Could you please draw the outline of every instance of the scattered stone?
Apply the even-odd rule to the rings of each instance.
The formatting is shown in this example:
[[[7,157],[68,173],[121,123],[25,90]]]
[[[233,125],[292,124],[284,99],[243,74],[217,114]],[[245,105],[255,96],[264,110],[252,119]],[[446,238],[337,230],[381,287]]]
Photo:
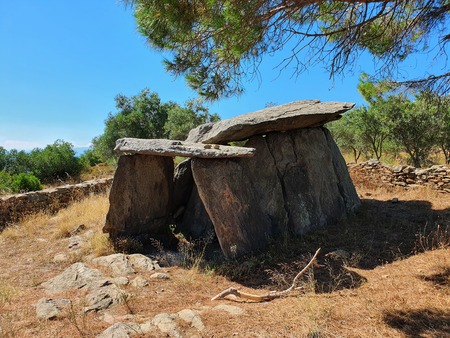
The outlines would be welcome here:
[[[190,309],[185,309],[178,312],[178,314],[179,318],[190,324],[193,327],[200,331],[204,330],[205,326],[197,312]]]
[[[135,273],[135,271],[133,268],[126,255],[121,253],[113,254],[108,256],[104,256],[93,259],[92,262],[109,268],[113,274],[119,276],[123,275],[127,275]]]
[[[231,315],[236,316],[245,314],[246,312],[245,310],[239,307],[231,305],[224,304],[220,304],[212,308],[212,310],[220,311],[224,311]]]
[[[131,264],[133,268],[140,270],[147,271],[151,271],[155,270],[160,269],[158,262],[144,255],[140,254],[129,254],[131,255],[127,255],[127,257]]]
[[[149,282],[140,276],[137,276],[136,278],[131,281],[130,285],[136,288],[142,288],[148,286]]]
[[[166,280],[170,279],[170,276],[166,273],[165,273],[157,272],[159,273],[155,273],[150,276],[150,278],[155,279]]]
[[[116,277],[112,279],[113,283],[119,286],[122,285],[127,285],[129,283],[129,279],[127,277],[121,276],[120,277]]]
[[[142,334],[141,326],[139,324],[135,323],[117,323],[107,328],[104,332],[97,336],[97,338],[129,338],[131,333],[131,335],[136,334]]]
[[[36,310],[37,318],[47,320],[55,319],[56,317],[60,316],[63,311],[71,305],[71,301],[68,299],[61,299],[41,298],[36,305]]]
[[[66,291],[70,289],[80,289],[88,287],[92,282],[96,280],[105,277],[99,270],[90,268],[84,264],[80,262],[75,263],[69,267],[63,272],[48,281],[41,284],[45,289],[45,293],[51,294],[58,293]]]
[[[180,141],[176,141],[164,139],[147,139],[127,138],[117,139],[114,151],[120,153],[135,154],[159,156],[169,156],[173,157],[178,156],[204,158],[225,158],[246,157],[250,157],[254,155],[255,149],[251,148],[210,144],[197,143]]]
[[[53,259],[53,262],[58,263],[62,263],[68,261],[68,259],[69,259],[67,255],[63,253],[58,253],[60,254],[55,255]]]
[[[237,116],[233,118],[203,125],[191,130],[186,141],[191,142],[214,143],[226,143],[232,141],[240,141],[259,134],[265,134],[276,131],[283,131],[320,126],[327,122],[338,119],[340,115],[353,107],[354,103],[328,102],[322,102],[315,100],[304,100],[268,108],[252,113]]]
[[[69,239],[68,249],[71,250],[79,250],[82,246],[82,245],[85,241],[82,237],[78,236],[74,236]]]
[[[117,287],[112,281],[107,279],[97,280],[91,285],[89,293],[85,296],[86,305],[87,305],[84,309],[85,312],[94,311],[99,311],[104,310],[114,305],[118,304],[123,303],[128,299],[129,295],[125,292]]]
[[[77,235],[77,234],[86,229],[86,226],[83,224],[81,224],[77,226],[69,232],[70,237]]]
[[[157,315],[153,318],[152,323],[155,327],[156,325],[160,331],[166,334],[170,337],[175,338],[182,338],[182,336],[179,330],[178,326],[176,322],[177,314],[172,314],[162,313]]]

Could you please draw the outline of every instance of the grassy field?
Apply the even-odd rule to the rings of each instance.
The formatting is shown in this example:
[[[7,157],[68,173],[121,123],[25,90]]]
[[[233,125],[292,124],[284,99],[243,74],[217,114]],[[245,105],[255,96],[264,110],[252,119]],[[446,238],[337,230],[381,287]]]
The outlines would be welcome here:
[[[450,195],[424,189],[411,191],[370,186],[360,179],[355,183],[363,204],[359,212],[335,227],[313,233],[297,239],[285,238],[273,243],[266,253],[237,260],[223,261],[208,258],[216,248],[217,243],[211,243],[204,254],[203,243],[181,243],[180,248],[184,256],[181,266],[163,267],[171,275],[171,280],[152,282],[124,304],[108,311],[108,315],[122,319],[131,314],[135,323],[160,313],[172,313],[188,308],[197,309],[222,303],[236,305],[245,310],[245,315],[233,316],[222,313],[212,313],[202,319],[206,327],[200,334],[204,337],[450,337]],[[72,291],[63,295],[74,300],[73,306],[64,318],[48,321],[36,320],[35,305],[40,298],[45,297],[40,284],[61,272],[71,264],[80,261],[89,262],[92,257],[116,252],[101,229],[108,206],[107,196],[95,196],[73,205],[55,215],[38,215],[6,229],[0,235],[0,337],[94,337],[109,326],[101,313],[82,313],[81,292]],[[231,286],[256,294],[286,288],[319,246],[322,250],[316,263],[300,281],[301,288],[285,297],[264,303],[234,302],[229,300],[211,301],[212,296]],[[81,236],[87,240],[80,251],[67,250],[71,231],[81,225]],[[55,261],[54,256],[63,253],[68,257],[66,261]],[[164,248],[159,247],[158,256],[164,261]],[[190,337],[189,328],[185,327],[185,336]]]

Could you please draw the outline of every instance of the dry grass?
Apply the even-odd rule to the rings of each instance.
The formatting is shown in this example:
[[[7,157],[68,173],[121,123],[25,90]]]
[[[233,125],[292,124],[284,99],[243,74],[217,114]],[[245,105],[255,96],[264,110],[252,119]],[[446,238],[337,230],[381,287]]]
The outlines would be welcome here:
[[[268,251],[260,255],[226,262],[206,259],[212,255],[204,249],[204,243],[185,243],[180,245],[185,257],[185,267],[165,267],[172,279],[166,281],[152,281],[147,272],[140,275],[151,283],[126,302],[107,312],[114,316],[123,317],[132,313],[136,322],[163,312],[172,313],[188,308],[200,310],[205,306],[214,306],[221,303],[210,301],[210,297],[231,286],[253,293],[262,293],[275,289],[279,290],[291,283],[294,275],[303,267],[317,247],[323,248],[317,264],[301,281],[302,289],[287,297],[264,303],[243,303],[221,302],[237,305],[247,312],[242,316],[231,316],[224,312],[206,310],[201,316],[206,328],[199,336],[208,337],[450,337],[450,205],[450,197],[430,190],[407,191],[382,187],[370,190],[361,181],[357,189],[364,203],[358,214],[346,220],[336,227],[316,232],[298,239],[288,239],[273,244]],[[73,262],[91,256],[112,253],[112,248],[107,237],[101,231],[108,204],[106,196],[89,197],[54,216],[38,215],[3,231],[0,236],[0,337],[93,337],[109,326],[100,313],[83,314],[79,290],[63,295],[75,301],[64,318],[50,321],[36,321],[34,305],[44,295],[40,283],[58,274]],[[82,224],[78,235],[89,240],[76,254],[68,252],[68,243],[75,235],[70,233]],[[346,251],[349,255],[341,259],[325,254],[339,249]],[[57,263],[52,259],[59,253],[69,254],[69,260]],[[186,337],[193,336],[192,328],[181,325]],[[398,204],[390,201],[395,197],[399,199]],[[159,254],[164,256],[164,248],[160,247]]]

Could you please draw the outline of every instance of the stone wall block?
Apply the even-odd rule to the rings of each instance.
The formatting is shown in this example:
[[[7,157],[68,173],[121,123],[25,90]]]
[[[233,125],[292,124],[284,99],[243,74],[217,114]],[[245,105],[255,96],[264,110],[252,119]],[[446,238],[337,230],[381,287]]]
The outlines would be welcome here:
[[[73,185],[67,185],[62,187],[45,189],[40,191],[11,195],[0,197],[0,230],[10,224],[19,221],[27,216],[42,212],[54,213],[61,209],[66,207],[73,202],[79,200],[92,194],[97,194],[106,192],[110,187],[112,183],[112,178],[107,178],[89,181]]]

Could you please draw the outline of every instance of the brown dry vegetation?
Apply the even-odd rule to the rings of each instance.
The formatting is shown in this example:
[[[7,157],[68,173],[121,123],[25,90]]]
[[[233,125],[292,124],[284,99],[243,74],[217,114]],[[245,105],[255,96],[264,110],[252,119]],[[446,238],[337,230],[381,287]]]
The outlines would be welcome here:
[[[45,296],[39,284],[59,273],[75,261],[89,261],[90,257],[112,253],[113,249],[101,229],[108,206],[107,198],[103,196],[86,199],[53,216],[39,215],[6,229],[0,236],[0,337],[93,337],[111,325],[105,321],[106,317],[125,322],[131,313],[133,321],[138,322],[162,312],[173,313],[186,308],[197,309],[222,303],[234,304],[247,311],[244,315],[232,316],[222,312],[209,312],[201,316],[206,328],[200,335],[205,337],[450,337],[450,195],[427,190],[409,191],[390,189],[372,184],[367,179],[354,177],[355,183],[364,203],[358,213],[333,228],[316,232],[295,240],[287,237],[273,244],[266,253],[238,260],[226,261],[212,259],[215,248],[214,243],[204,257],[188,244],[184,246],[184,253],[189,256],[185,267],[165,267],[172,279],[165,281],[151,281],[149,286],[131,297],[126,303],[108,311],[108,315],[97,313],[82,314],[83,303],[75,302],[64,318],[48,321],[37,321],[34,304]],[[242,302],[237,304],[229,300],[211,302],[210,297],[231,286],[256,294],[285,288],[318,247],[323,248],[316,264],[301,281],[302,289],[286,297],[263,303]],[[82,235],[90,239],[80,252],[68,253],[69,232],[83,223]],[[67,253],[70,260],[63,262],[54,262],[53,257],[59,253]],[[62,295],[73,299],[82,299],[79,291]],[[344,250],[349,256],[327,255],[337,250]],[[183,329],[186,337],[193,336],[193,331],[185,325]],[[399,198],[399,203],[391,203],[392,198]]]

